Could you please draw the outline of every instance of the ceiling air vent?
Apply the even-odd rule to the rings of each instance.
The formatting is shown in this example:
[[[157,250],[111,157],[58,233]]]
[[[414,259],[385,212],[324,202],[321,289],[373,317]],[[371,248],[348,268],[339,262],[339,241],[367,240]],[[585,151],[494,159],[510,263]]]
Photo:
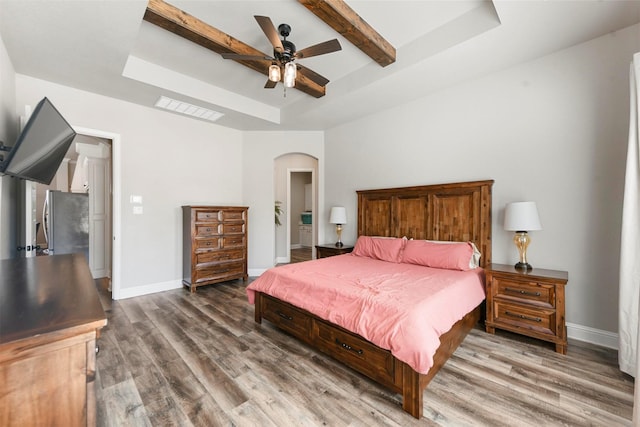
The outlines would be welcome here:
[[[225,114],[212,110],[169,98],[162,95],[155,104],[155,106],[161,108],[174,112],[194,117],[200,119],[207,120],[215,122]]]

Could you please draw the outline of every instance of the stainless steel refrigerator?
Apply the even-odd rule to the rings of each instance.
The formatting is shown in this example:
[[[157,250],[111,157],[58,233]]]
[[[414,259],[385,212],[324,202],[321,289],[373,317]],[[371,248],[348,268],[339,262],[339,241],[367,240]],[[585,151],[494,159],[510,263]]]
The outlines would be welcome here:
[[[47,190],[43,212],[43,222],[45,237],[47,244],[47,250],[50,255],[57,254],[83,253],[89,263],[89,201],[88,194],[72,193],[57,191]]]

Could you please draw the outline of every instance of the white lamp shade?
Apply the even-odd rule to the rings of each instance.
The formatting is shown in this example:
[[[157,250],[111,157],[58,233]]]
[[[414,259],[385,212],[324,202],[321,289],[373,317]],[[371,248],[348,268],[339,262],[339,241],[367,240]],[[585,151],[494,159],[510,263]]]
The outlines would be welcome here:
[[[507,205],[505,209],[504,229],[510,231],[527,231],[540,230],[542,229],[537,209],[535,202],[514,202]]]
[[[346,209],[345,207],[332,207],[330,213],[330,217],[329,222],[332,224],[346,224],[347,222]]]

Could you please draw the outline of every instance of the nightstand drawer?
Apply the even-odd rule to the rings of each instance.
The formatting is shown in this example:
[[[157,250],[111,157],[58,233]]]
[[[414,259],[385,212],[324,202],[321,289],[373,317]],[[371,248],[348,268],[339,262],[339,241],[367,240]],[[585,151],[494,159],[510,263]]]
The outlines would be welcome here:
[[[552,309],[531,308],[515,304],[504,303],[499,301],[494,301],[495,323],[516,328],[522,328],[540,333],[552,335],[556,335],[555,329],[556,321],[556,311]]]
[[[543,284],[532,281],[518,281],[504,278],[494,275],[492,279],[492,285],[496,290],[495,298],[502,298],[526,304],[533,304],[538,306],[551,308],[555,307],[555,285]]]

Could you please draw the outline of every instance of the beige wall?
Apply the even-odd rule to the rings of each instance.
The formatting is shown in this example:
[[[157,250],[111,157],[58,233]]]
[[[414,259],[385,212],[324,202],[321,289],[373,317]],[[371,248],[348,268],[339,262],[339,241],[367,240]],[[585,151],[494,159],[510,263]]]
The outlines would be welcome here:
[[[48,97],[72,126],[97,130],[120,135],[120,199],[113,206],[120,205],[121,233],[115,237],[121,248],[120,297],[161,290],[180,286],[182,274],[182,237],[181,206],[189,204],[242,204],[242,136],[240,132],[189,118],[24,76],[17,75],[17,106],[34,105],[44,96]],[[133,215],[130,195],[140,195],[143,199],[143,215]]]
[[[281,156],[287,154],[301,154],[305,157],[310,156],[317,159],[318,207],[321,213],[323,204],[324,156],[324,139],[323,132],[315,131],[294,131],[290,132],[244,132],[243,170],[244,178],[243,198],[251,207],[249,213],[250,224],[249,241],[249,257],[250,275],[258,275],[266,269],[272,267],[276,260],[276,233],[273,215],[273,204],[276,199],[276,182],[283,182],[273,177],[280,176],[276,170],[274,161]],[[321,221],[317,226],[319,236],[323,233],[323,225]],[[295,165],[291,167],[304,167]]]
[[[570,336],[614,343],[617,329],[619,242],[624,171],[628,129],[628,86],[629,64],[633,53],[640,50],[640,26],[636,25],[519,66],[447,89],[409,104],[359,120],[326,132],[326,203],[343,203],[353,218],[356,208],[356,190],[361,189],[485,179],[494,179],[493,208],[493,262],[514,263],[518,259],[511,234],[501,229],[505,203],[522,200],[536,200],[544,230],[531,233],[532,242],[527,256],[534,267],[567,270],[569,274],[566,302]],[[351,243],[356,237],[356,225],[351,221],[345,228],[345,241]],[[326,241],[333,237],[327,229]]]

